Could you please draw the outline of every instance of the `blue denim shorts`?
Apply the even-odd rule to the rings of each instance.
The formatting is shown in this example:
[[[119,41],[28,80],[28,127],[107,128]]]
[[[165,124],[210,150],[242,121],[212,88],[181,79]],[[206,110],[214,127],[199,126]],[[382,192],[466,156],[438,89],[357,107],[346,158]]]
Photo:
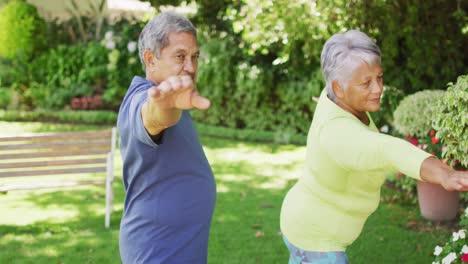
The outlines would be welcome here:
[[[303,250],[293,245],[287,240],[285,236],[282,237],[290,253],[290,256],[288,264],[349,264],[349,262],[345,252],[341,251],[329,252],[316,252]]]

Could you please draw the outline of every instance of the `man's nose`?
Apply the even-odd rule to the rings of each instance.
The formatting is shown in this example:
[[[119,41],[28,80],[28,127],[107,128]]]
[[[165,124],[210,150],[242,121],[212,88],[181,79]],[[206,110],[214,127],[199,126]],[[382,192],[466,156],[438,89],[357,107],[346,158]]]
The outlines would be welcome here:
[[[196,66],[196,62],[194,62],[190,57],[185,60],[183,70],[187,71],[185,72],[194,73],[195,71]]]

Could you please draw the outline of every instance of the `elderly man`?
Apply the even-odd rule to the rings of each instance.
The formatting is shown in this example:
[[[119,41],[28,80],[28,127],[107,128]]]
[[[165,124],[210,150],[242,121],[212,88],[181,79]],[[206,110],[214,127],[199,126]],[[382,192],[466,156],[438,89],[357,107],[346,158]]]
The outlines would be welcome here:
[[[196,30],[189,20],[172,12],[165,12],[158,15],[146,24],[139,38],[139,54],[146,77],[134,77],[120,108],[118,118],[118,127],[121,138],[120,145],[123,161],[123,178],[126,195],[123,215],[120,228],[120,255],[123,263],[191,263],[195,264],[207,262],[207,251],[209,231],[216,198],[216,186],[212,171],[201,146],[188,110],[194,108],[204,110],[209,108],[211,102],[198,94],[195,85],[199,53]]]

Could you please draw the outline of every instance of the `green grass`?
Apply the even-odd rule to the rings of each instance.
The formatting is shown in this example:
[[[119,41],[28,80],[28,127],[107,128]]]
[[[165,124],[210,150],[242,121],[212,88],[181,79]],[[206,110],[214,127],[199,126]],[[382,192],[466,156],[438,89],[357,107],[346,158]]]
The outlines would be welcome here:
[[[218,192],[217,202],[210,235],[209,264],[280,263],[287,263],[288,253],[282,241],[279,226],[279,214],[283,197],[301,173],[305,150],[304,146],[261,144],[202,137],[202,142],[216,177]],[[100,186],[85,186],[77,188],[19,191],[10,192],[6,195],[0,195],[0,263],[120,263],[118,245],[119,221],[122,214],[124,194],[120,178],[114,186],[116,197],[110,230],[104,229],[104,188]],[[435,225],[423,220],[419,214],[417,206],[399,203],[394,190],[384,187],[382,191],[382,202],[378,209],[369,219],[360,237],[347,251],[351,263],[432,263],[432,248],[448,239],[453,228],[449,225]],[[60,125],[33,123],[0,122],[0,133],[12,134],[23,132],[71,131],[101,128],[96,126]],[[116,157],[116,176],[121,178],[122,164],[118,153]]]

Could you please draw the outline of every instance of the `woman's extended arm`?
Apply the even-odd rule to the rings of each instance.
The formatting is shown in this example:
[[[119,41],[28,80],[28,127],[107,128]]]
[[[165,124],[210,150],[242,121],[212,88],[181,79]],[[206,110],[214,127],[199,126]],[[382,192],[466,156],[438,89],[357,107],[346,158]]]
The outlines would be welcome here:
[[[420,171],[421,179],[428,182],[442,185],[446,190],[451,191],[455,190],[458,191],[464,191],[468,190],[468,171],[456,171],[440,160],[434,157],[429,157],[422,162]]]

